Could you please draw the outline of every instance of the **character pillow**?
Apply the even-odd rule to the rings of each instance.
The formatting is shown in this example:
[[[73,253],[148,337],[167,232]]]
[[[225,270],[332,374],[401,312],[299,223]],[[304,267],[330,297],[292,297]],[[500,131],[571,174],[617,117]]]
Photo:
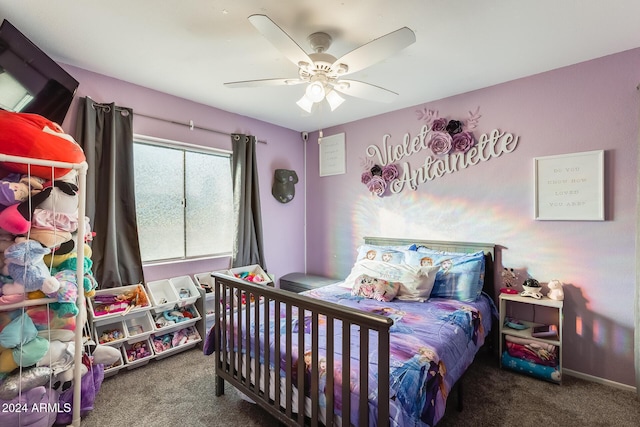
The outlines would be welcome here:
[[[351,294],[355,296],[359,296],[384,302],[388,302],[394,299],[397,294],[400,287],[400,282],[392,282],[381,279],[371,277],[365,274],[363,274],[356,278],[354,285],[351,290]]]

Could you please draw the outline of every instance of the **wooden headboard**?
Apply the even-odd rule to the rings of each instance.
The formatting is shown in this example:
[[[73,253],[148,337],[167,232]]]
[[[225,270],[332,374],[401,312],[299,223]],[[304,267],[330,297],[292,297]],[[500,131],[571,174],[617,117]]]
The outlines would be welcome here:
[[[471,253],[483,251],[485,255],[485,278],[483,287],[483,291],[489,295],[495,301],[497,301],[497,292],[495,282],[495,276],[494,265],[496,245],[487,243],[424,240],[401,238],[373,237],[364,237],[365,244],[385,246],[398,246],[415,244],[419,246],[425,246],[432,249],[450,252]]]

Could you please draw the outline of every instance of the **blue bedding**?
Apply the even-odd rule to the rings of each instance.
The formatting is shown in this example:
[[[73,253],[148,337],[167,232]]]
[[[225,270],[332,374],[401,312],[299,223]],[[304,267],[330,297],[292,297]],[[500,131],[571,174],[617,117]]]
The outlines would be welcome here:
[[[394,300],[390,302],[383,302],[351,295],[350,290],[336,284],[305,292],[307,296],[390,317],[394,320],[390,338],[390,422],[392,426],[434,426],[444,414],[448,392],[472,362],[477,351],[482,345],[491,327],[492,316],[496,314],[495,307],[489,298],[483,294],[475,302],[464,302],[448,299],[432,298],[424,302],[410,302]],[[336,321],[334,340],[335,351],[333,372],[335,387],[335,413],[340,415],[342,410],[341,384],[342,380],[341,357],[342,331],[340,321]],[[351,422],[357,425],[357,403],[359,394],[358,335],[355,331],[351,341],[351,379],[350,383],[352,407]],[[307,376],[311,375],[310,357],[306,356],[311,350],[310,313],[302,320],[294,308],[293,315],[293,346],[295,355],[298,347],[297,332],[299,327],[305,327],[305,372]],[[326,381],[326,336],[321,317],[319,331],[319,351],[316,358],[320,375],[319,387],[321,406],[325,403],[324,388]],[[369,355],[369,395],[370,420],[374,420],[377,409],[377,381],[373,373],[377,372],[378,353],[372,350]],[[284,309],[279,315],[279,322],[270,322],[269,341],[272,355],[277,323],[281,336],[281,345],[285,347],[286,315]],[[377,348],[377,336],[370,333],[371,349]],[[280,373],[283,378],[287,361],[280,360]],[[252,321],[250,329],[252,339],[256,329]],[[293,385],[297,383],[297,370],[294,369]],[[263,362],[263,346],[260,350],[260,361]],[[310,390],[305,390],[305,394],[310,395]],[[270,312],[272,317],[274,311],[272,306]],[[261,324],[259,331],[264,334]],[[251,358],[255,356],[251,348]]]

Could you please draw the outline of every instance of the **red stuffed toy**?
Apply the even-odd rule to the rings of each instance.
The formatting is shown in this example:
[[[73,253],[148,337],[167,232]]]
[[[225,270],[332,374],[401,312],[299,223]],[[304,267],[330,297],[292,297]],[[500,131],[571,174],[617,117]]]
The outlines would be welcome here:
[[[59,125],[37,114],[8,112],[10,111],[0,110],[0,153],[14,156],[27,157],[33,159],[48,160],[71,163],[80,163],[86,160],[83,150],[70,135],[66,134]],[[52,167],[5,162],[0,165],[6,170],[23,174],[28,174],[47,179],[52,179]],[[53,179],[59,178],[68,173],[71,169],[55,168],[53,172]]]

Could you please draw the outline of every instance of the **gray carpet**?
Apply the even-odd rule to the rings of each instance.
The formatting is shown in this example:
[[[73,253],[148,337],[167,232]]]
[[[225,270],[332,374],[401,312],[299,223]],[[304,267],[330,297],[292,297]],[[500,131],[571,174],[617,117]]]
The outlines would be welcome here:
[[[227,384],[224,397],[215,397],[212,360],[196,348],[161,360],[153,360],[147,365],[130,371],[124,370],[105,380],[95,402],[95,409],[82,420],[81,427],[98,427],[122,425],[160,426],[175,425],[186,425],[190,427],[239,426],[278,426],[277,422],[258,407],[241,399],[234,389]],[[461,413],[456,410],[456,394],[450,394],[446,413],[438,426],[573,426],[640,426],[640,404],[635,393],[566,376],[560,386],[497,368],[497,361],[482,351],[464,377],[464,408]]]

